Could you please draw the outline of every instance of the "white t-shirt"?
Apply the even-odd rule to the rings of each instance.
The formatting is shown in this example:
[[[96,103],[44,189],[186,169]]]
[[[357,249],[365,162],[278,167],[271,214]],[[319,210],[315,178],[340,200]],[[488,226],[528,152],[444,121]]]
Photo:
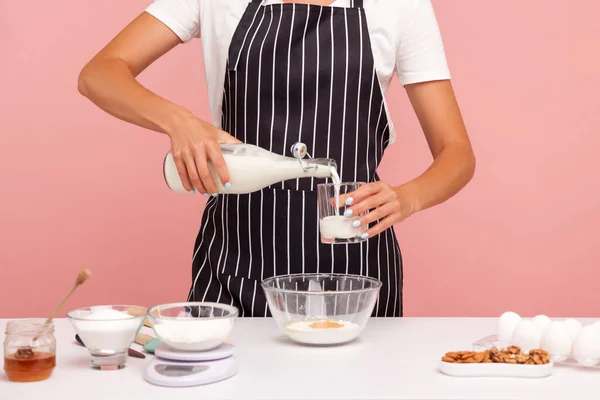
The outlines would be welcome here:
[[[364,0],[364,8],[369,30],[376,70],[383,93],[386,93],[395,71],[403,85],[426,81],[450,79],[450,75],[440,32],[431,2],[431,0]],[[250,0],[155,0],[145,10],[169,27],[182,41],[186,42],[194,38],[202,38],[203,54],[211,115],[215,126],[221,128],[221,112],[224,80],[229,47],[232,36]],[[337,0],[331,5],[337,7],[350,7],[351,0]],[[395,131],[386,105],[390,127],[390,143],[395,142]],[[264,0],[263,5],[282,3],[282,0]]]

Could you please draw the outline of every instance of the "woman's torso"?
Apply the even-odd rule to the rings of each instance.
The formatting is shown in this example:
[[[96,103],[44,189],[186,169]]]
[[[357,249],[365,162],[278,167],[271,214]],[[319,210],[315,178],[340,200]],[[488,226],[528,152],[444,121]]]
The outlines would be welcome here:
[[[225,75],[229,45],[234,32],[250,0],[201,0],[199,14],[200,22],[199,35],[202,39],[204,62],[211,112],[214,124],[220,127],[223,92],[223,82]],[[378,79],[383,93],[387,91],[398,64],[398,58],[402,43],[401,36],[404,29],[410,27],[415,13],[419,6],[420,0],[364,0],[364,10],[369,29],[371,45]],[[350,7],[351,0],[337,0],[330,6],[337,7]],[[395,132],[386,104],[386,110],[390,124],[390,144],[395,141]],[[281,4],[282,0],[266,0],[262,5]]]
[[[367,22],[377,77],[384,94],[387,90],[395,72],[398,76],[402,85],[433,80],[450,79],[450,74],[436,17],[430,0],[364,0],[364,11]],[[170,27],[184,42],[196,37],[202,37],[204,65],[212,123],[221,128],[221,114],[223,102],[223,88],[229,48],[232,36],[250,0],[155,0],[145,10]],[[390,125],[390,144],[394,142],[396,137],[395,130],[386,105],[386,112]],[[331,5],[335,7],[349,7],[352,0],[337,0]],[[264,0],[267,5],[281,3],[283,0]]]

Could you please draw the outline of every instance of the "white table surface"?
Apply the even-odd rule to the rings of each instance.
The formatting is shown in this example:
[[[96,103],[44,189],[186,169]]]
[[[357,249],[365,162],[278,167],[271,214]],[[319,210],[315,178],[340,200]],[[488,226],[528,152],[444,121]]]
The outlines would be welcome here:
[[[600,369],[588,369],[557,365],[551,377],[539,379],[493,378],[456,378],[443,375],[438,370],[440,357],[447,351],[470,349],[472,342],[495,332],[496,319],[450,318],[398,318],[392,319],[372,319],[358,341],[339,347],[309,347],[293,344],[279,333],[272,319],[238,319],[232,335],[240,370],[237,376],[226,381],[205,386],[189,388],[166,388],[154,386],[143,380],[143,372],[153,356],[149,356],[143,360],[129,357],[126,368],[118,371],[99,371],[90,369],[87,350],[74,343],[74,330],[66,319],[55,320],[57,345],[57,365],[50,380],[33,383],[16,383],[8,381],[4,373],[0,373],[0,399],[59,399],[63,400],[130,399],[208,400],[213,399],[274,399],[287,400],[322,399],[600,399]],[[0,320],[0,329],[4,332],[6,320]],[[581,320],[586,324],[593,321]]]

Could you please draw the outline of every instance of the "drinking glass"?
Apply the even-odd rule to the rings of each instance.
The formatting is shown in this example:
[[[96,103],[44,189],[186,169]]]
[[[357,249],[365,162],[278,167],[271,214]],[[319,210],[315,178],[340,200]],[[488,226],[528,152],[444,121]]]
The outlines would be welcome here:
[[[359,243],[368,240],[362,236],[368,228],[364,223],[355,227],[359,218],[363,217],[367,212],[356,215],[344,216],[345,211],[352,206],[340,200],[338,196],[354,192],[364,184],[359,182],[352,183],[342,183],[338,184],[332,183],[318,184],[317,189],[318,193],[320,233],[322,243],[333,244],[340,244]]]

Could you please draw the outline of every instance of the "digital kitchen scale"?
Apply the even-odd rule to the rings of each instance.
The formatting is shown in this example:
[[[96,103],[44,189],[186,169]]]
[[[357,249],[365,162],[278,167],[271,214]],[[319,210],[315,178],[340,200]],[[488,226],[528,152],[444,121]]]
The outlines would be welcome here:
[[[237,364],[233,352],[233,346],[229,344],[223,344],[219,347],[210,351],[196,352],[174,350],[163,343],[155,349],[155,357],[148,366],[143,378],[150,383],[158,386],[175,387],[187,387],[205,385],[227,379],[237,374]]]

